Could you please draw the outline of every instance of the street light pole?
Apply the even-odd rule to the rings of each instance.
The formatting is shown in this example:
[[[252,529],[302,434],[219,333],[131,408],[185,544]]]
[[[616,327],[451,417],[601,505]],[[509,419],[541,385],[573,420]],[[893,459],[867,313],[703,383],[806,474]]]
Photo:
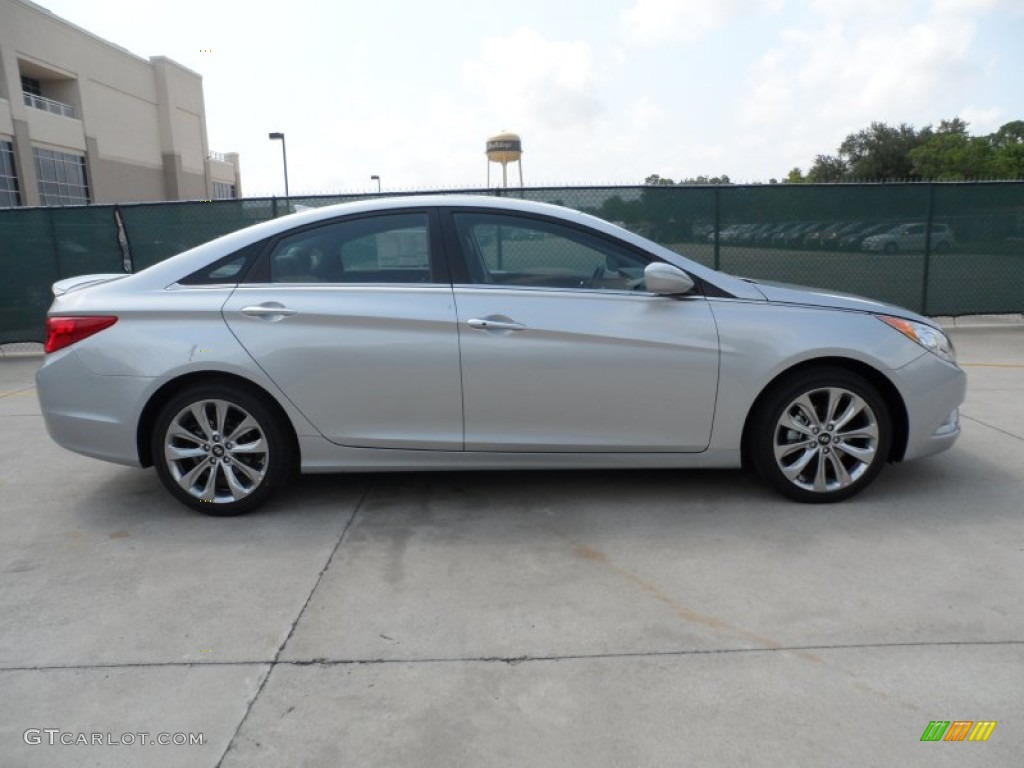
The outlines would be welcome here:
[[[287,160],[285,138],[284,133],[278,132],[272,132],[267,135],[270,140],[280,140],[282,143],[282,152],[284,173],[285,191],[285,195],[286,199],[290,197],[289,190]]]
[[[370,177],[373,182],[374,179],[377,183],[378,190],[378,194],[382,193],[381,192],[381,179],[379,175],[373,175]]]

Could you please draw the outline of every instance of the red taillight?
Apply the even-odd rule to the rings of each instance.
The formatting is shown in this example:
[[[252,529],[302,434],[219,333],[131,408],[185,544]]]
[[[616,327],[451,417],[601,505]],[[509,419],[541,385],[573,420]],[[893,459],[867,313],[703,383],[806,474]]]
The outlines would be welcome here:
[[[46,322],[46,340],[44,349],[46,353],[51,353],[71,345],[111,326],[117,322],[117,316],[66,316],[64,317],[47,317]]]

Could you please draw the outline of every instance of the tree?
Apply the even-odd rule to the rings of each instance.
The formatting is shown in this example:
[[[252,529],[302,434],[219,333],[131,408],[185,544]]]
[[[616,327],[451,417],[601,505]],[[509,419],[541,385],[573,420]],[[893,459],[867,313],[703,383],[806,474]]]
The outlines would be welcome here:
[[[821,183],[831,183],[843,181],[848,171],[847,162],[840,157],[829,155],[818,155],[814,163],[808,171],[805,181]]]
[[[641,220],[643,212],[640,204],[636,201],[627,202],[619,195],[612,195],[603,202],[597,213],[599,217],[610,221],[631,224]]]
[[[697,185],[719,185],[732,184],[728,175],[724,174],[720,176],[710,176],[704,175],[683,179],[677,182],[668,177],[662,177],[657,174],[653,174],[645,178],[644,185],[649,186]]]
[[[732,183],[728,175],[724,175],[712,177],[705,175],[680,180],[677,184],[684,185],[727,185]]]
[[[919,178],[914,172],[913,164],[909,157],[909,152],[929,140],[934,133],[929,125],[919,132],[911,125],[890,126],[884,123],[874,122],[869,127],[847,137],[839,147],[838,155],[847,165],[849,178],[860,180],[903,180]]]
[[[974,138],[962,132],[938,132],[924,144],[910,151],[908,156],[912,163],[914,174],[924,179],[935,180],[965,180],[991,178],[993,174],[993,153],[991,145],[986,137]]]
[[[959,117],[940,121],[936,129],[929,125],[919,130],[908,124],[893,126],[874,121],[869,127],[847,136],[834,155],[818,155],[805,176],[799,168],[793,168],[786,179],[786,183],[851,181],[864,180],[920,180],[1013,179],[1024,178],[1024,120],[1011,121],[989,136],[970,136],[968,123]]]
[[[663,177],[657,174],[652,174],[645,178],[644,184],[648,186],[671,186],[675,183],[671,178]]]
[[[1010,146],[1020,146],[1024,145],[1024,121],[1016,120],[1005,124],[989,137],[995,149],[1001,149]]]
[[[967,136],[969,124],[961,118],[957,117],[950,120],[943,119],[935,131],[936,134],[958,134]]]
[[[924,144],[908,153],[916,171],[922,178],[938,180],[963,180],[1021,178],[1024,174],[1024,121],[1014,121],[1006,124],[989,136],[971,137],[967,132],[967,123],[957,118],[952,121],[942,121],[932,137]]]
[[[1024,178],[1024,121],[1019,120],[1006,123],[994,133],[987,137],[992,148],[992,172],[994,178],[1008,178],[1017,179]]]

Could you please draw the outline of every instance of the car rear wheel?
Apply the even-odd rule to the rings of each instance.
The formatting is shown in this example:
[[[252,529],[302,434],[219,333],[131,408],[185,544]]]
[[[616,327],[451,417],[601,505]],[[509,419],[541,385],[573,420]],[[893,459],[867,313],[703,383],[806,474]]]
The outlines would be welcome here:
[[[262,504],[286,482],[292,460],[292,445],[279,417],[262,399],[241,388],[226,384],[192,386],[165,403],[157,418],[152,436],[152,455],[161,482],[173,496],[189,507],[210,515],[227,516],[249,512]]]
[[[755,469],[761,477],[784,495],[801,502],[824,503],[839,501],[851,497],[869,485],[881,470],[888,457],[892,439],[892,422],[886,402],[865,378],[844,369],[825,366],[801,372],[775,386],[760,403],[748,433],[748,454]]]

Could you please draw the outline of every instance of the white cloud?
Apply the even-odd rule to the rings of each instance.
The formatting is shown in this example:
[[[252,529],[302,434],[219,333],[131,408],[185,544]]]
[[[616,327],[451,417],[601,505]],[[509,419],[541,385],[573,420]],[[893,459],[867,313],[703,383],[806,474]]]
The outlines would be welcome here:
[[[1018,0],[933,0],[933,6],[939,12],[958,12],[971,13],[979,11],[986,11],[998,9],[1021,13],[1024,9]]]
[[[724,25],[738,15],[762,9],[779,10],[783,5],[782,0],[635,0],[634,4],[621,15],[629,40],[639,44],[652,44],[670,41],[686,41],[697,40],[707,33]]]
[[[293,191],[316,193],[374,188],[369,176],[380,175],[384,190],[398,191],[435,186],[442,187],[472,183],[483,186],[485,179],[484,140],[487,134],[471,108],[455,99],[451,94],[442,91],[429,97],[417,111],[416,124],[412,125],[400,103],[365,112],[341,108],[321,116],[323,136],[336,137],[337,145],[373,150],[330,155],[326,163],[322,142],[297,147],[295,162],[289,145],[289,162],[292,167]],[[304,180],[317,180],[315,186],[302,187]]]
[[[630,117],[630,129],[635,132],[646,132],[659,126],[665,120],[665,110],[649,97],[641,96],[629,111]]]
[[[772,124],[781,122],[789,118],[793,112],[793,91],[795,78],[787,67],[788,61],[785,52],[781,50],[774,50],[765,54],[752,68],[751,92],[745,101],[744,116],[747,122],[759,124]]]
[[[971,105],[961,110],[959,116],[968,123],[970,134],[977,135],[993,133],[1007,121],[1006,114],[1001,108],[995,107],[982,108]]]
[[[582,41],[564,42],[549,40],[534,29],[522,27],[506,37],[484,39],[481,44],[481,56],[463,66],[465,79],[479,94],[489,114],[496,122],[495,129],[524,130],[527,125],[551,130],[588,129],[606,108],[598,97],[590,46]]]
[[[781,32],[775,45],[760,57],[750,72],[749,95],[741,116],[748,127],[780,133],[782,150],[793,152],[788,162],[806,165],[815,154],[833,151],[845,135],[874,121],[909,122],[919,126],[964,113],[972,87],[984,77],[985,66],[974,50],[979,16],[988,4],[983,0],[937,0],[928,7],[918,3],[885,0],[811,0],[802,20]],[[820,137],[831,136],[823,145]]]
[[[280,145],[266,140],[268,130],[287,133],[291,191],[369,190],[371,173],[382,176],[385,190],[480,185],[486,180],[485,138],[503,128],[523,134],[526,183],[638,182],[651,172],[676,178],[708,174],[755,180],[783,174],[794,165],[806,166],[818,152],[832,152],[845,135],[877,120],[923,125],[960,114],[976,133],[989,132],[1019,114],[1020,31],[1024,0],[622,0],[588,5],[582,0],[524,3],[511,27],[507,6],[478,4],[467,14],[463,0],[401,6],[409,24],[393,25],[396,3],[365,3],[358,13],[310,0],[297,0],[270,26],[240,0],[151,0],[163,23],[140,27],[132,0],[37,0],[64,17],[144,56],[165,54],[203,73],[211,149],[240,152],[245,193],[283,192]]]

